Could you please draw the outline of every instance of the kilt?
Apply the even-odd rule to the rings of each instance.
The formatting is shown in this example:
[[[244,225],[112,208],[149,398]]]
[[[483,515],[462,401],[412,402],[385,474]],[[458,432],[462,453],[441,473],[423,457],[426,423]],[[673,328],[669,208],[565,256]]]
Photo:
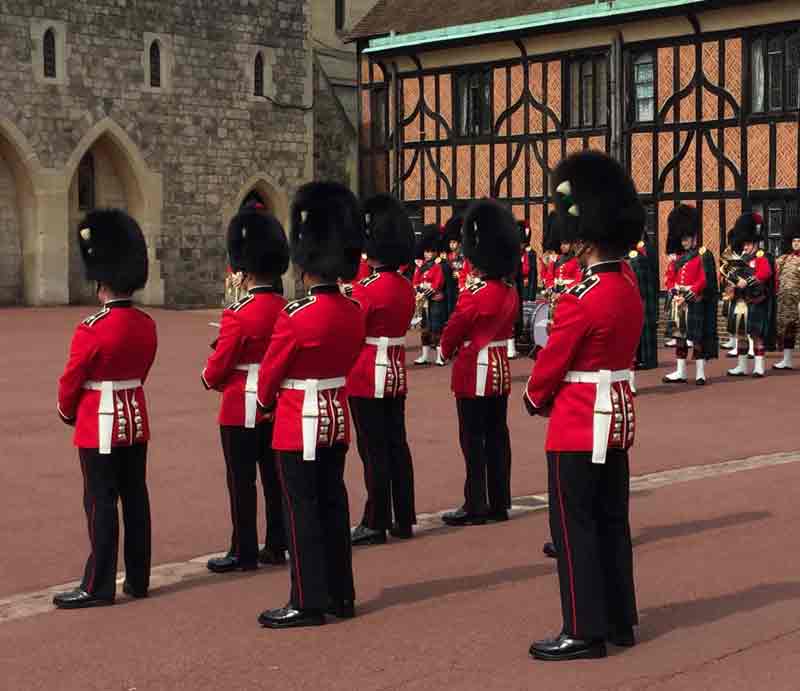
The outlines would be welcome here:
[[[639,345],[637,349],[636,362],[637,367],[641,369],[653,369],[658,367],[657,338],[658,318],[658,276],[653,270],[647,256],[638,256],[629,262],[636,276],[644,309],[644,320]]]
[[[745,333],[741,333],[741,329],[737,332],[737,315],[735,309],[731,309],[728,316],[728,332],[739,337],[746,335],[755,338],[768,338],[770,330],[770,304],[769,300],[764,300],[763,302],[755,304],[751,303],[747,303],[747,311],[744,329]]]
[[[676,306],[674,312],[671,316],[675,329],[674,335],[678,338],[685,338],[701,345],[704,340],[705,316],[706,313],[705,304],[702,300],[698,302],[685,302],[685,312],[681,316],[681,308]],[[685,314],[685,324],[682,322]],[[678,318],[675,318],[676,313]]]
[[[422,329],[434,333],[441,333],[445,326],[448,316],[448,306],[446,300],[436,301],[428,299],[427,304],[427,308],[424,313],[422,323]]]

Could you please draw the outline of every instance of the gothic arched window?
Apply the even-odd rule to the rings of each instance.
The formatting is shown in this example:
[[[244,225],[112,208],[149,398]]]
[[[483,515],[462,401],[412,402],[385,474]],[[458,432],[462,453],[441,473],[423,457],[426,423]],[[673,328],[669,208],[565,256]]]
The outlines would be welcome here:
[[[150,46],[149,53],[149,61],[150,73],[149,77],[150,81],[150,86],[154,88],[161,88],[161,54],[160,47],[157,41],[153,41]]]
[[[254,67],[254,95],[260,97],[264,97],[264,61],[262,53],[259,52],[256,56]]]
[[[82,159],[78,168],[78,206],[81,211],[89,211],[95,208],[95,168],[93,155],[87,152]]]
[[[43,53],[44,75],[47,78],[56,78],[56,43],[54,30],[51,28],[45,32],[43,40]]]

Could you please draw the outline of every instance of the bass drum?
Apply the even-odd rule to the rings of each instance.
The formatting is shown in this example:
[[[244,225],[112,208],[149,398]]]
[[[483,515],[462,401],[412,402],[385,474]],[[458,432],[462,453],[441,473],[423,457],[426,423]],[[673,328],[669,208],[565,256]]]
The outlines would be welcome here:
[[[532,337],[533,345],[537,347],[542,348],[546,345],[548,338],[550,315],[550,306],[548,300],[537,300],[534,304],[530,324],[530,332]]]

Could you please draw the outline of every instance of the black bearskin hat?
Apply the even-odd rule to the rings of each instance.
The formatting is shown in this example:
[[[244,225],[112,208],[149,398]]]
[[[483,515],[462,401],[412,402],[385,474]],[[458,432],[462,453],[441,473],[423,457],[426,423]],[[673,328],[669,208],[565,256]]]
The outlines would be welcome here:
[[[230,222],[226,242],[232,270],[278,277],[287,272],[289,261],[289,248],[283,227],[275,217],[253,206],[241,210]]]
[[[696,207],[691,205],[681,204],[671,211],[668,218],[667,254],[679,254],[682,250],[682,239],[689,237],[694,238],[699,236],[700,228],[700,216]]]
[[[439,227],[437,224],[426,224],[417,243],[417,255],[421,257],[425,251],[430,251],[436,253],[440,252],[440,247],[441,241]]]
[[[143,288],[148,279],[148,259],[146,243],[141,229],[136,221],[124,211],[117,209],[102,209],[89,212],[78,227],[77,238],[85,268],[86,280],[103,283],[116,293],[128,295]]]
[[[747,212],[742,214],[737,220],[731,233],[732,234],[731,245],[736,253],[741,253],[745,243],[759,243],[761,227],[763,221],[760,214]]]
[[[572,155],[561,162],[553,174],[553,185],[557,211],[564,225],[566,241],[581,240],[595,244],[621,257],[640,240],[645,222],[645,213],[631,178],[617,162],[604,153],[593,151],[584,151]]]
[[[526,245],[530,244],[531,240],[531,230],[529,225],[527,221],[522,220],[518,220],[517,224],[519,236],[519,243],[522,245]]]
[[[787,254],[792,252],[792,241],[795,239],[800,239],[800,218],[795,217],[788,220],[785,224],[782,233],[782,253]]]
[[[457,241],[458,243],[462,243],[462,236],[463,218],[459,215],[454,215],[445,223],[444,230],[444,238],[447,249],[449,252],[449,242],[453,241]]]
[[[519,233],[516,221],[510,211],[495,201],[488,199],[483,199],[473,203],[467,211],[463,226],[463,252],[472,264],[482,271],[490,278],[502,278],[513,274],[519,260]]]
[[[396,268],[413,261],[415,239],[412,224],[402,203],[389,194],[378,194],[365,201],[363,211],[366,224],[366,253],[369,258],[377,260],[387,266]]]
[[[562,234],[561,229],[562,223],[560,218],[555,211],[551,211],[548,216],[543,236],[543,244],[542,246],[543,252],[560,252],[560,238]]]
[[[346,186],[333,182],[311,182],[300,187],[294,197],[291,213],[291,251],[292,261],[305,272],[317,275],[329,281],[353,279],[357,273],[366,239],[361,211],[357,199]]]

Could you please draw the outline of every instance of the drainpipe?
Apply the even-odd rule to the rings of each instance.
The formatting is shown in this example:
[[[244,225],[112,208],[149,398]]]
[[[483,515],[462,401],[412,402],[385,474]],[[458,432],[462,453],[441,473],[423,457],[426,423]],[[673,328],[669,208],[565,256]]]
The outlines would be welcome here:
[[[611,130],[610,155],[619,162],[624,164],[624,142],[623,135],[625,114],[624,99],[624,66],[623,51],[624,43],[621,31],[617,31],[612,42],[610,59],[611,73],[610,87],[611,109]]]

